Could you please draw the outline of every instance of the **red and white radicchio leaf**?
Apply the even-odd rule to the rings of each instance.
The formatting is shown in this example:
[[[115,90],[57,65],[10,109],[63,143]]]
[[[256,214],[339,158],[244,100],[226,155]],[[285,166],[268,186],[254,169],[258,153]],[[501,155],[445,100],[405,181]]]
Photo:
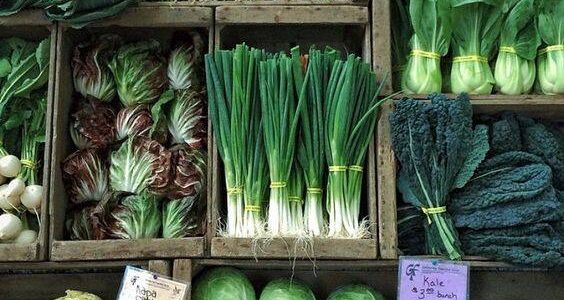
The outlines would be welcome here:
[[[115,140],[116,132],[115,124],[116,120],[116,114],[114,110],[110,105],[94,100],[90,100],[82,99],[79,103],[75,112],[71,116],[70,127],[71,136],[78,149],[82,149],[89,147],[103,148],[107,146]]]
[[[153,123],[150,111],[148,110],[147,106],[143,105],[139,105],[131,108],[124,108],[120,110],[117,116],[116,123],[116,128],[117,140],[122,140],[131,137],[143,136],[148,137],[151,127]]]
[[[173,199],[177,199],[192,196],[198,196],[206,189],[206,157],[205,153],[197,150],[192,150],[184,148],[178,148],[173,153],[174,178],[171,182],[170,192],[168,194],[168,198]]]
[[[186,44],[176,48],[171,53],[169,60],[167,73],[170,85],[171,88],[175,90],[183,90],[198,86],[200,83],[199,78],[203,55],[204,42],[199,34],[195,32],[191,32],[192,38],[191,44]]]
[[[172,153],[157,141],[149,139],[139,139],[139,144],[144,150],[154,155],[156,159],[152,165],[152,180],[149,185],[149,190],[153,193],[159,195],[166,195],[170,188],[169,184],[171,179],[171,163]]]
[[[79,150],[70,155],[63,163],[63,178],[66,185],[67,192],[70,198],[73,203],[80,203],[90,201],[101,201],[109,190],[108,179],[108,169],[105,162],[100,155],[95,149],[85,149]]]
[[[207,106],[203,92],[190,89],[178,93],[171,105],[169,117],[167,121],[169,130],[175,144],[180,144],[184,143],[189,145],[193,149],[201,149],[206,146],[207,128]]]
[[[143,145],[146,139],[142,137],[137,138],[129,138],[123,143],[118,150],[112,152],[110,160],[110,184],[113,191],[130,192],[128,193],[138,194],[147,189],[149,185],[154,181],[153,176],[153,169],[158,160],[158,156],[148,151]]]

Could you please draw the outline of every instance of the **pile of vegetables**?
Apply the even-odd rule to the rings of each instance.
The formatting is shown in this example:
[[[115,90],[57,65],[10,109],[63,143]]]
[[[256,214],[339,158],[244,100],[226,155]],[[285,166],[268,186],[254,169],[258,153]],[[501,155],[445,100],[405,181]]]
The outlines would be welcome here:
[[[301,55],[299,47],[293,48],[289,56],[284,53],[271,54],[242,44],[231,50],[220,50],[206,56],[206,70],[211,118],[219,152],[224,164],[227,199],[227,222],[224,235],[236,237],[323,236],[349,238],[362,238],[368,235],[368,222],[359,220],[364,161],[369,144],[373,136],[379,107],[386,99],[378,100],[381,88],[369,66],[358,57],[351,55],[344,59],[336,50],[329,48],[322,50],[311,48],[307,55]],[[328,216],[328,225],[323,210],[323,198]]]
[[[102,300],[101,298],[93,294],[85,292],[72,290],[67,290],[65,296],[58,298],[54,300]]]
[[[84,27],[90,23],[104,18],[116,16],[129,6],[135,5],[140,1],[136,0],[3,0],[0,4],[0,16],[5,16],[15,14],[24,9],[39,8],[44,9],[47,17],[51,20],[65,22],[76,28]]]
[[[452,259],[460,259],[464,254],[484,256],[519,264],[552,267],[562,264],[564,255],[562,244],[564,212],[564,135],[551,125],[512,113],[477,117],[474,127],[471,106],[465,94],[453,101],[441,95],[431,95],[431,103],[407,99],[399,101],[391,117],[392,143],[400,165],[398,176],[398,188],[406,205],[402,205],[398,210],[399,245],[404,254],[432,254],[445,255]],[[420,246],[424,238],[425,248]]]
[[[411,28],[404,24],[399,25],[405,30],[394,30],[394,64],[402,69],[401,78],[401,89],[407,94],[426,94],[443,91],[484,95],[492,93],[494,89],[502,94],[517,95],[530,93],[536,81],[536,92],[552,95],[564,93],[564,77],[561,73],[564,50],[562,36],[564,36],[564,3],[559,0],[412,0],[405,3],[397,0],[395,13],[399,22],[409,22]],[[451,64],[441,64],[441,57],[452,55]],[[405,48],[409,44],[412,51],[407,55]],[[407,38],[410,29],[414,30],[412,36]]]
[[[203,86],[203,55],[206,47],[199,33],[192,32],[172,50],[168,59],[164,58],[160,43],[155,40],[124,44],[119,36],[110,34],[97,37],[76,46],[72,63],[75,91],[75,110],[71,112],[69,128],[72,140],[77,150],[65,159],[62,165],[64,179],[70,200],[66,227],[69,238],[82,240],[119,238],[123,239],[166,238],[179,238],[203,234],[206,187],[207,106]]]
[[[46,39],[39,42],[31,42],[16,38],[8,38],[0,41],[0,207],[2,211],[0,215],[0,243],[30,244],[36,241],[39,232],[42,228],[39,215],[45,195],[42,183],[43,158],[46,129],[47,87],[50,51],[50,40]]]
[[[254,287],[248,278],[240,271],[236,269],[228,267],[218,267],[208,270],[197,278],[194,284],[194,290],[192,294],[192,300],[211,300],[220,299],[256,300],[257,298]],[[263,300],[315,300],[316,297],[312,290],[305,284],[298,280],[280,279],[276,279],[269,282],[263,289],[258,299]],[[383,296],[370,287],[362,284],[350,284],[338,288],[329,295],[328,300],[384,300]]]

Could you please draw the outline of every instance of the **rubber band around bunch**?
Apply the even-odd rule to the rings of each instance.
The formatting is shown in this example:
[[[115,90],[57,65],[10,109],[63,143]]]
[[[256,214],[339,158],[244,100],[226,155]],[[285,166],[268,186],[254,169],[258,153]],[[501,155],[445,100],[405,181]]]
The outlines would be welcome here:
[[[261,206],[255,205],[245,205],[244,209],[245,211],[254,212],[261,212]]]
[[[322,191],[324,191],[320,188],[307,188],[307,193],[312,194],[322,194]]]
[[[348,166],[329,166],[329,172],[346,172],[348,168],[346,167]]]
[[[553,46],[549,46],[540,50],[539,49],[538,55],[542,55],[547,53],[550,52],[563,51],[564,49],[564,45],[551,45]]]
[[[517,52],[515,48],[510,46],[501,46],[499,50],[501,52],[507,53],[511,53],[516,54]]]
[[[33,170],[35,170],[37,166],[36,162],[35,162],[31,160],[27,160],[23,159],[25,160],[21,160],[21,163],[23,166]]]
[[[287,183],[285,182],[271,182],[270,187],[272,189],[279,188],[283,188],[287,186]]]
[[[361,166],[355,165],[351,165],[353,166],[349,166],[348,169],[352,171],[361,172],[363,172],[363,167]]]
[[[477,62],[488,63],[488,59],[485,57],[477,55],[470,55],[466,56],[458,56],[453,58],[453,63],[472,62]]]
[[[417,49],[415,49],[411,51],[410,55],[414,57],[423,57],[431,59],[440,60],[441,56],[440,53],[434,52],[430,52]]]
[[[289,196],[288,198],[290,202],[302,203],[303,201],[303,199],[301,197],[297,196]]]
[[[227,192],[229,196],[230,195],[241,194],[243,192],[243,188],[242,186],[238,186],[240,187],[227,188]]]
[[[429,223],[430,225],[432,222],[430,216],[435,214],[439,214],[447,212],[446,207],[447,206],[442,206],[440,207],[432,207],[428,208],[422,207],[422,211],[426,216]]]

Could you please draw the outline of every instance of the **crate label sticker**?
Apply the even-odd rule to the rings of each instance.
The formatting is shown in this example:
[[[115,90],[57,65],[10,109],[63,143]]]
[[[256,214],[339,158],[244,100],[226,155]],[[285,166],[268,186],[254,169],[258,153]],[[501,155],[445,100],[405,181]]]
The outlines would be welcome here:
[[[401,257],[398,272],[399,281],[398,292],[398,300],[433,300],[437,299],[444,300],[464,300],[469,299],[469,264],[462,262],[456,262],[433,259],[424,259],[412,257]]]
[[[171,280],[158,274],[141,269],[129,266],[127,266],[125,272],[121,285],[117,300],[184,300],[187,293],[187,284]]]

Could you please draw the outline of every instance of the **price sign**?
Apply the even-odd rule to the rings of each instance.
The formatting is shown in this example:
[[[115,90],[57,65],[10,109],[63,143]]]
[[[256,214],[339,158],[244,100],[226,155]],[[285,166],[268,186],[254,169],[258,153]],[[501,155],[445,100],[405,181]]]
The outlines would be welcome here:
[[[398,300],[420,300],[424,299],[429,300],[465,300],[469,299],[469,267],[468,263],[447,261],[434,259],[424,259],[412,257],[400,257],[399,275]]]
[[[187,293],[187,285],[183,283],[177,282],[148,271],[133,267],[127,266],[121,285],[117,300],[185,300]]]

